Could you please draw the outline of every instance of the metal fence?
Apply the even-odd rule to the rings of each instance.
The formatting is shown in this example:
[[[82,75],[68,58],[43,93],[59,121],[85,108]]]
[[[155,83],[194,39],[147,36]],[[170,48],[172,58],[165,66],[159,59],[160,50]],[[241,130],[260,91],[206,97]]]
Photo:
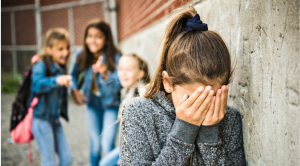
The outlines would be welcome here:
[[[73,53],[77,47],[81,45],[83,41],[83,33],[86,22],[95,17],[104,19],[107,22],[111,24],[113,35],[117,45],[117,41],[116,9],[115,0],[85,0],[47,5],[40,5],[40,0],[35,0],[35,4],[23,5],[21,6],[5,7],[1,9],[1,14],[9,15],[10,19],[6,21],[11,23],[5,26],[10,27],[10,38],[6,33],[6,40],[10,40],[3,43],[11,43],[10,45],[1,45],[1,52],[9,52],[12,56],[12,70],[14,75],[17,75],[18,71],[18,64],[23,63],[18,61],[19,57],[18,53],[23,51],[38,52],[42,49],[43,35],[49,28],[60,27],[66,28],[70,34],[71,53]],[[32,26],[31,29],[35,29],[35,34],[25,34],[33,30],[29,30],[22,32],[22,26]],[[27,14],[33,16],[35,20],[31,17],[25,18],[22,16]],[[26,39],[27,36],[29,38],[35,35],[35,39]],[[35,22],[35,25],[22,25],[31,23]],[[24,23],[18,23],[19,20]],[[16,42],[20,40],[25,42]],[[23,20],[28,18],[28,21]],[[26,62],[30,62],[28,59]]]

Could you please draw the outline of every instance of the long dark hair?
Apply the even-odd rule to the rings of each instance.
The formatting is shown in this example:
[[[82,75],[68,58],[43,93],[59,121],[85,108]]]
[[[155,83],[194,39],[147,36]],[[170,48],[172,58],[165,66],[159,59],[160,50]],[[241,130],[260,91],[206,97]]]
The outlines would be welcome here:
[[[105,64],[107,67],[109,71],[114,72],[116,68],[116,65],[115,56],[118,52],[120,55],[120,51],[116,48],[114,44],[112,35],[111,30],[109,25],[103,21],[99,19],[94,19],[86,26],[84,34],[84,47],[82,52],[79,56],[77,60],[77,64],[79,64],[79,67],[81,71],[88,69],[93,63],[94,58],[93,53],[90,52],[85,41],[87,37],[88,33],[88,31],[91,27],[96,28],[105,34],[105,44],[103,50],[106,56],[105,59]]]
[[[162,72],[166,70],[170,78],[168,81],[174,86],[186,83],[186,84],[198,82],[207,85],[213,80],[217,80],[220,84],[225,85],[229,84],[231,80],[232,71],[230,54],[225,43],[222,39],[216,32],[195,30],[187,32],[185,29],[187,21],[197,14],[197,12],[192,6],[188,9],[183,9],[171,19],[166,29],[164,43],[159,64],[153,79],[152,80],[145,95],[146,98],[151,99],[156,95],[158,91],[165,91],[162,79]]]

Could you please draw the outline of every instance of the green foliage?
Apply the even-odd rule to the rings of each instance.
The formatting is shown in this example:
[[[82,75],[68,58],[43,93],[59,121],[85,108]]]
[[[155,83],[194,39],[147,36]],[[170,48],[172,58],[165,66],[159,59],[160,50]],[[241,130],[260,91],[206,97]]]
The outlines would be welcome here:
[[[15,78],[12,73],[7,73],[1,72],[1,92],[4,93],[11,93],[16,94],[17,92],[18,87],[21,80],[22,76],[18,74]]]

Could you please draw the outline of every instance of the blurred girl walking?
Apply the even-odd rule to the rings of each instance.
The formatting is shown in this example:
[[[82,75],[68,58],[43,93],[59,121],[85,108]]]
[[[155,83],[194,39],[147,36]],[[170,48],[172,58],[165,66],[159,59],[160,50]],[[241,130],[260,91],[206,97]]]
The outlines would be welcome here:
[[[114,148],[114,143],[117,127],[117,125],[110,127],[116,120],[120,102],[120,96],[119,92],[121,87],[117,73],[117,67],[120,57],[120,53],[114,45],[111,30],[108,24],[98,19],[96,20],[92,20],[87,26],[84,33],[84,44],[83,49],[77,50],[71,65],[70,74],[73,79],[73,84],[71,87],[74,98],[78,105],[87,105],[86,120],[90,144],[90,161],[92,166],[98,165],[101,157],[101,147],[102,149],[102,154],[106,154]],[[80,73],[83,73],[83,94],[78,89],[79,79]],[[103,128],[110,128],[100,137]]]
[[[66,65],[68,61],[70,51],[69,44],[69,35],[67,31],[60,28],[47,31],[43,50],[39,55],[39,60],[32,68],[32,77],[31,96],[30,103],[34,97],[38,97],[39,102],[34,109],[34,115],[32,125],[32,132],[36,140],[41,157],[42,166],[55,166],[55,152],[58,154],[60,166],[66,166],[70,165],[72,160],[70,150],[59,119],[60,115],[68,121],[68,110],[67,89],[72,83],[71,76],[65,75],[66,71]]]

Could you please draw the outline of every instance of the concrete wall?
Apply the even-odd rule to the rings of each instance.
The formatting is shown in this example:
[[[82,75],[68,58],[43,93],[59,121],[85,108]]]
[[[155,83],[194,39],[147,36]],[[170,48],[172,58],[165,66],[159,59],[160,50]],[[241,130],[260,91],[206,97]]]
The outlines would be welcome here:
[[[230,95],[229,104],[239,109],[243,117],[243,130],[245,151],[248,165],[253,166],[281,166],[286,165],[295,166],[300,165],[300,133],[299,94],[300,86],[299,82],[300,78],[299,27],[299,0],[278,1],[272,0],[233,0],[229,1],[219,0],[206,0],[194,5],[201,17],[208,25],[209,29],[218,32],[224,39],[227,43],[234,61],[237,63],[233,82],[230,86]],[[157,65],[161,47],[160,40],[170,16],[169,15],[136,33],[132,36],[121,42],[120,47],[124,54],[134,52],[145,58],[149,62],[152,76]]]

